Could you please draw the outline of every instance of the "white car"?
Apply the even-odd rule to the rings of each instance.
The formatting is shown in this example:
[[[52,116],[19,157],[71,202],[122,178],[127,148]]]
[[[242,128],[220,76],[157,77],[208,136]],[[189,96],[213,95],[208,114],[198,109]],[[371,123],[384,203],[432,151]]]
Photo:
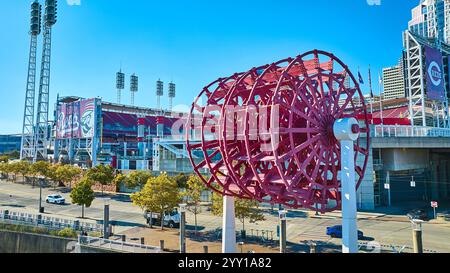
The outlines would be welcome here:
[[[64,199],[61,195],[55,194],[51,195],[48,195],[46,199],[46,201],[47,203],[60,204],[60,205],[65,204],[65,197]]]

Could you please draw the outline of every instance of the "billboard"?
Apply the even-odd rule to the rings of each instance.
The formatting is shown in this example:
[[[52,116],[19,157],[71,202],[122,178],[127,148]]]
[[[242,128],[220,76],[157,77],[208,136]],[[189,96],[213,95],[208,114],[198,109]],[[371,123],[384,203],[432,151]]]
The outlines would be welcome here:
[[[426,86],[427,86],[426,90],[427,98],[431,100],[436,100],[443,101],[445,97],[445,85],[444,78],[443,61],[443,57],[440,51],[431,47],[425,46],[426,71]]]
[[[89,99],[85,100],[82,100],[70,103],[64,103],[59,105],[57,111],[56,134],[56,139],[67,139],[74,138],[72,139],[90,138],[94,137],[95,114],[96,104],[96,99]]]

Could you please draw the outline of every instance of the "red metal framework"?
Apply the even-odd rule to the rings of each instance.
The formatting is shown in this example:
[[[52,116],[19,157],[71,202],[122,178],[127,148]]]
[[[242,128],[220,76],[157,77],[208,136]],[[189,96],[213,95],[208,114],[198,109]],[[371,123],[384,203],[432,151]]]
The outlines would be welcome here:
[[[205,87],[194,102],[186,125],[187,148],[195,171],[210,188],[222,194],[258,200],[258,201],[284,205],[293,208],[309,208],[323,213],[339,209],[341,205],[340,182],[340,146],[333,133],[333,126],[336,119],[353,117],[359,119],[361,136],[355,143],[355,169],[358,188],[362,181],[367,164],[370,144],[369,119],[362,93],[354,77],[344,63],[330,53],[314,50],[301,55],[293,59],[289,58],[272,64],[254,68],[247,72],[219,79]]]

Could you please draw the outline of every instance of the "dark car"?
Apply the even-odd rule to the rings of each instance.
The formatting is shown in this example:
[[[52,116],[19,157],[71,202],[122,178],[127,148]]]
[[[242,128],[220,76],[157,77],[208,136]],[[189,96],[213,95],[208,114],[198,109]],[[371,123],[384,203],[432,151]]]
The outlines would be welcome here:
[[[411,220],[417,220],[428,221],[428,214],[426,210],[424,209],[414,209],[407,213],[407,217]]]
[[[333,238],[342,238],[342,227],[341,225],[337,225],[332,227],[327,227],[327,235],[331,236]],[[358,231],[358,240],[362,240],[365,238],[363,232],[359,230]]]

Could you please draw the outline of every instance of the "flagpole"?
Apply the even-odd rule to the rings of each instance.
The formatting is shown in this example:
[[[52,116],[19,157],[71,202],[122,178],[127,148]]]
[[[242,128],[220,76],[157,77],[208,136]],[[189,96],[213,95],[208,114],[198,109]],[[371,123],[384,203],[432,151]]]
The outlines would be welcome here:
[[[371,117],[371,121],[373,125],[373,102],[374,98],[373,94],[372,83],[371,75],[370,64],[369,66],[369,79],[370,95],[370,105]]]
[[[384,123],[383,114],[383,101],[382,103],[383,97],[383,91],[382,93],[383,85],[381,76],[379,73],[379,92],[380,96],[379,100],[380,104],[380,109],[381,125],[385,124]]]

